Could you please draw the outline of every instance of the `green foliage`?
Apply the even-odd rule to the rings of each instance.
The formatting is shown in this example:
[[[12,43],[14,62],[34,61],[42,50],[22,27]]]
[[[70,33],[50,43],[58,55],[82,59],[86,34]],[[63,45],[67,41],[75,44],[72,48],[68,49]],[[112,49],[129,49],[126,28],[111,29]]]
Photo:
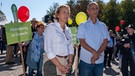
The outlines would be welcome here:
[[[45,11],[48,13],[45,15],[44,16],[42,19],[43,22],[46,23],[46,16],[49,15],[47,16],[51,17],[55,15],[55,12],[57,8],[59,5],[58,3],[53,3],[53,6],[50,6],[49,10]]]
[[[105,3],[104,2],[99,0],[98,2],[97,0],[97,2],[99,6],[99,13],[98,17],[101,21],[104,20],[104,16],[105,8]]]
[[[73,21],[73,26],[79,27],[78,26],[76,23],[75,18],[78,12],[85,12],[87,15],[87,10],[86,12],[87,8],[86,10],[88,3],[91,1],[89,0],[83,0],[79,1],[76,3],[72,0],[71,0],[67,2],[67,5],[69,5],[71,10],[71,16],[70,16]]]
[[[56,10],[59,5],[58,3],[53,3],[53,6],[50,6],[49,10],[47,10],[47,15],[52,15],[50,16],[54,15]]]
[[[135,0],[124,0],[120,3],[119,3],[115,0],[111,0],[107,3],[105,3],[101,0],[93,0],[91,1],[96,1],[98,4],[100,9],[99,12],[98,18],[106,24],[109,28],[110,31],[110,29],[114,31],[115,31],[115,27],[118,26],[120,26],[122,30],[119,32],[122,36],[125,32],[126,33],[125,27],[129,24],[135,24]],[[67,0],[67,5],[69,5],[71,10],[71,16],[70,16],[73,21],[73,22],[72,26],[69,27],[71,27],[75,26],[78,27],[78,26],[75,21],[75,18],[78,12],[85,12],[88,16],[86,9],[87,11],[87,6],[91,0],[80,0],[76,3],[75,4],[74,0],[69,0],[68,2]],[[50,10],[47,10],[47,15],[54,15],[55,11],[54,11],[56,8],[58,4],[56,3],[57,4],[53,3],[55,4],[48,9]],[[120,20],[124,20],[125,22],[125,24],[124,25],[120,25]]]
[[[121,2],[121,6],[122,18],[125,20],[126,24],[127,25],[132,23],[132,25],[135,21],[135,1],[130,0],[126,0]]]
[[[119,24],[119,20],[118,17],[119,13],[118,4],[117,6],[116,0],[110,0],[109,4],[108,2],[107,5],[105,7],[105,11],[103,21],[104,22],[106,23],[109,29],[110,31],[110,29],[114,31],[116,26],[120,25]]]

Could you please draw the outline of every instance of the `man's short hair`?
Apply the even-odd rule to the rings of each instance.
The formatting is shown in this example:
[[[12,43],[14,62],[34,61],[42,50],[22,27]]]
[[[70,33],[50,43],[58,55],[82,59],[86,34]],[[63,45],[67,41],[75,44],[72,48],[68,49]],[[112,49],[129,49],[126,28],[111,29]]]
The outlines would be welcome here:
[[[87,5],[87,9],[89,9],[92,4],[94,4],[98,6],[99,5],[95,2],[91,2]]]

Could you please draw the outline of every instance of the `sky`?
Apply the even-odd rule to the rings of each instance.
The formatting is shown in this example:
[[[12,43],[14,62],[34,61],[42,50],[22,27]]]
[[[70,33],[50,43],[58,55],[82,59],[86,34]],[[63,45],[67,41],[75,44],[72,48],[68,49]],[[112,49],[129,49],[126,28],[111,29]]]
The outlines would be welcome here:
[[[32,18],[36,18],[38,21],[42,21],[42,19],[44,16],[45,14],[46,16],[46,10],[47,10],[51,7],[49,6],[53,6],[53,3],[59,3],[59,5],[66,4],[68,0],[0,0],[0,3],[2,3],[2,6],[0,6],[0,10],[2,10],[2,11],[5,15],[8,22],[13,21],[14,21],[13,16],[11,9],[12,4],[15,4],[17,7],[18,10],[20,8],[18,7],[25,6],[29,9],[30,13],[30,16],[28,20],[26,21],[30,21]],[[109,0],[103,0],[105,3],[109,2]],[[120,1],[122,0],[117,0]]]

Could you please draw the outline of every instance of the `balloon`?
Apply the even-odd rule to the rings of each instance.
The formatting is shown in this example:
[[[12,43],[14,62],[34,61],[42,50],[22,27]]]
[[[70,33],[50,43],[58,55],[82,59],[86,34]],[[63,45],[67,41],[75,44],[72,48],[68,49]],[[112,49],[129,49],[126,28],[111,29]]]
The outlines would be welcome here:
[[[79,25],[87,20],[87,17],[85,13],[83,12],[79,12],[76,16],[76,23]]]
[[[18,11],[17,14],[19,20],[23,22],[27,21],[29,17],[29,9],[25,6],[21,6]]]
[[[68,20],[68,24],[71,25],[73,23],[72,19],[69,18]]]
[[[116,32],[119,32],[120,31],[120,27],[118,26],[116,26],[115,29]]]
[[[124,20],[121,20],[120,23],[122,25],[125,23]]]
[[[14,22],[18,22],[17,13],[17,6],[14,4],[12,4],[11,8],[14,20]]]

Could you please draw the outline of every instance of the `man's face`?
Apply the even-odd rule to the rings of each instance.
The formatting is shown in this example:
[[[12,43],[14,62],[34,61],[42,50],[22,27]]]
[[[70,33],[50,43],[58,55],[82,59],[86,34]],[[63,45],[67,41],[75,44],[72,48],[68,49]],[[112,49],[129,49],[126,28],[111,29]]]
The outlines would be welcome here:
[[[98,14],[99,8],[96,4],[91,4],[89,8],[88,7],[87,11],[91,18],[92,17],[97,18]]]
[[[31,25],[34,26],[37,24],[37,21],[31,21]]]

